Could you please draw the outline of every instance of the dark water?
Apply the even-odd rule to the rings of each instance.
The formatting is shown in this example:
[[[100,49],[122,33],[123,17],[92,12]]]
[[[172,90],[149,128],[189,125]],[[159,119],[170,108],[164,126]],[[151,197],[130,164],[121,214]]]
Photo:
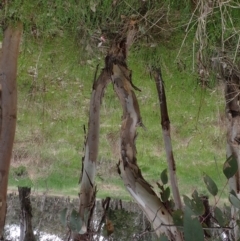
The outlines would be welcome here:
[[[103,224],[98,235],[93,235],[92,240],[102,240],[100,241],[110,240],[135,241],[133,240],[145,241],[155,241],[157,239],[154,233],[148,231],[152,227],[136,204],[131,202],[122,202],[118,200],[111,200],[107,216],[114,228],[113,233],[109,236],[107,235],[106,224]],[[66,240],[68,229],[62,222],[63,220],[60,218],[62,210],[66,208],[71,212],[72,209],[78,209],[78,199],[70,200],[69,198],[61,197],[39,196],[31,196],[32,211],[33,215],[32,221],[35,237],[36,235],[36,240],[45,241],[61,241]],[[12,193],[8,198],[8,208],[5,232],[6,233],[5,237],[10,240],[15,241],[19,241],[20,231],[19,227],[20,213],[20,208],[18,195]],[[103,212],[101,201],[97,201],[94,213],[92,227],[97,231]]]

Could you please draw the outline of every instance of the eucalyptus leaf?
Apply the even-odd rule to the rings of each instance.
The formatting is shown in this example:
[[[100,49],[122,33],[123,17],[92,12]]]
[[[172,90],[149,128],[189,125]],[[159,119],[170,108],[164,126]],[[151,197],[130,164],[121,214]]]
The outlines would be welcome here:
[[[225,162],[223,166],[223,172],[227,179],[229,179],[234,176],[234,175],[237,171],[238,169],[238,165],[237,160],[234,156],[230,156]]]
[[[73,209],[70,216],[70,221],[69,226],[70,224],[70,229],[75,232],[80,232],[82,227],[83,222],[82,221],[80,217],[78,212],[74,209]]]
[[[65,208],[64,209],[60,211],[60,220],[64,227],[65,226],[67,225],[67,216],[66,218],[67,210],[69,209]]]
[[[203,204],[203,200],[198,196],[198,192],[195,190],[192,195],[193,198],[192,203],[192,212],[193,210],[195,214],[199,216],[203,215],[205,211],[205,208]]]
[[[216,220],[217,220],[219,225],[222,227],[224,227],[226,222],[224,218],[224,216],[225,216],[221,210],[221,209],[216,206],[214,209],[214,216]]]
[[[229,200],[232,205],[237,208],[240,209],[240,201],[236,196],[231,193],[229,195]]]
[[[159,241],[168,241],[170,240],[166,237],[168,236],[163,235],[161,235]]]
[[[175,210],[172,214],[174,225],[178,226],[182,226],[183,228],[183,218],[184,214],[182,210],[178,209],[179,210]]]
[[[185,241],[204,241],[204,233],[201,225],[199,221],[197,216],[195,216],[192,210],[187,206],[185,207],[184,218],[184,229],[183,227]]]
[[[192,201],[188,196],[184,195],[183,196],[183,200],[185,205],[189,207],[191,210],[192,206]]]
[[[164,185],[168,183],[168,180],[167,169],[164,169],[161,174],[160,177],[163,184]]]
[[[231,214],[231,207],[226,205],[224,202],[223,214],[224,213],[226,220],[230,220],[232,215]]]
[[[161,198],[163,202],[165,202],[169,199],[170,195],[170,189],[168,186],[161,194]]]
[[[211,178],[212,177],[210,177],[206,174],[204,174],[204,181],[206,185],[209,192],[214,196],[216,196],[218,192],[218,188],[216,184]]]

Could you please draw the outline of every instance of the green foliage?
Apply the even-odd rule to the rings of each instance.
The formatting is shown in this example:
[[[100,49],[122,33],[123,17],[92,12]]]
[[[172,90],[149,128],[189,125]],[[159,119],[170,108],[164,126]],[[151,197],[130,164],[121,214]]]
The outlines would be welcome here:
[[[14,174],[19,177],[26,176],[27,174],[27,170],[25,166],[21,165],[14,170]]]
[[[169,241],[169,240],[165,235],[161,235],[159,239],[159,241]]]
[[[197,191],[195,190],[192,195],[193,198],[191,199],[185,195],[183,195],[183,199],[186,206],[187,206],[193,211],[195,215],[199,216],[203,215],[203,214],[205,210],[202,199],[199,197]]]
[[[164,169],[161,173],[160,177],[163,184],[164,185],[165,185],[169,182],[168,181],[167,169]]]
[[[195,214],[199,216],[203,215],[205,211],[205,209],[203,204],[203,200],[202,200],[200,196],[199,198],[198,192],[195,190],[192,195],[193,199],[192,200],[192,209],[193,207],[192,212],[193,210]]]
[[[234,175],[237,171],[238,169],[238,165],[237,160],[234,156],[230,156],[225,162],[223,166],[223,172],[227,179],[228,179],[234,176]]]
[[[172,209],[174,208],[174,204],[172,200],[170,198],[170,188],[165,186],[168,182],[168,180],[167,169],[164,169],[161,173],[160,177],[161,179],[161,183],[158,183],[157,181],[157,185],[160,190],[160,198],[163,203],[170,209]]]
[[[230,202],[235,208],[240,209],[240,201],[237,196],[235,192],[232,190],[231,191],[229,195],[229,200]]]
[[[69,226],[72,231],[80,233],[83,225],[83,222],[80,217],[78,212],[74,209],[73,209],[70,215],[70,217]]]
[[[226,221],[225,215],[223,213],[221,209],[216,206],[214,208],[214,216],[218,222],[221,227],[223,227],[227,224]]]
[[[214,196],[216,196],[218,192],[218,188],[216,184],[212,179],[211,177],[210,177],[206,174],[204,174],[203,178],[209,192]]]
[[[178,226],[179,229],[180,229],[179,227],[183,227],[184,223],[183,222],[184,213],[183,210],[174,210],[172,214],[174,225]]]
[[[61,220],[62,225],[66,227],[67,225],[67,215],[68,209],[67,208],[63,208],[65,209],[61,210],[59,216],[60,214],[60,222]]]
[[[168,200],[170,196],[170,189],[168,186],[167,188],[163,190],[160,194],[161,196],[161,200],[164,202],[168,201]]]
[[[184,240],[187,241],[204,241],[204,233],[201,225],[198,219],[198,218],[188,206],[186,206],[184,212],[184,229],[183,227],[184,235]]]
[[[102,33],[109,35],[109,47],[111,40],[111,33],[115,36],[124,24],[124,19],[140,17],[138,39],[129,54],[129,66],[133,71],[133,82],[143,90],[137,94],[144,123],[149,131],[139,130],[139,137],[137,141],[138,161],[144,176],[154,184],[160,170],[164,169],[160,176],[162,184],[158,184],[161,200],[170,204],[170,188],[165,186],[168,180],[165,158],[162,154],[162,142],[159,124],[159,107],[155,86],[148,74],[150,68],[161,64],[169,102],[169,110],[172,126],[174,147],[181,192],[187,194],[197,186],[200,193],[206,192],[205,187],[199,185],[202,172],[210,171],[212,178],[205,174],[204,179],[207,189],[215,197],[218,193],[218,187],[224,185],[216,166],[223,162],[225,153],[225,143],[221,117],[224,107],[222,92],[217,90],[203,90],[196,84],[197,74],[192,72],[192,42],[197,18],[193,17],[193,22],[188,23],[193,10],[190,2],[173,0],[152,2],[135,0],[125,1],[118,1],[117,6],[113,6],[111,0],[93,1],[79,1],[71,0],[44,1],[11,0],[0,13],[0,22],[5,24],[21,20],[24,24],[24,35],[19,62],[18,86],[19,90],[19,111],[17,125],[15,156],[26,166],[11,167],[10,185],[15,186],[21,183],[44,189],[48,188],[60,192],[76,193],[78,189],[78,182],[80,170],[80,159],[84,137],[82,126],[87,124],[88,107],[95,67],[100,62],[103,67],[103,54],[96,46],[96,41]],[[112,152],[115,140],[109,141],[108,137],[118,132],[121,115],[120,106],[111,87],[105,93],[101,115],[101,139],[100,154],[105,159],[100,161],[97,180],[101,195],[105,196],[110,194],[115,197],[128,198],[128,194],[123,189],[123,185],[115,170],[116,153]],[[216,7],[207,22],[207,35],[208,47],[204,50],[209,58],[222,43],[221,38],[227,39],[226,48],[234,50],[239,37],[231,30],[240,26],[239,9],[228,5],[222,16],[220,9]],[[198,218],[205,212],[199,192],[194,191],[191,199],[186,195],[182,196],[186,207],[185,211],[177,210],[173,211],[173,220],[175,225],[183,227],[186,240],[203,240],[203,231]],[[215,206],[214,215],[220,226],[228,225],[230,218],[230,207],[225,206],[223,210]],[[229,179],[237,172],[236,158],[230,157],[225,163],[223,169],[224,175]],[[70,217],[70,229],[77,231],[81,230],[82,222],[78,217],[77,211],[72,210]],[[176,63],[176,55],[184,38],[185,28],[187,23],[193,30],[188,34],[184,48],[181,53],[180,61]],[[240,202],[234,193],[229,193],[229,201],[234,207],[239,208]],[[61,222],[66,225],[67,210],[63,209],[60,215]],[[119,210],[117,226],[124,222],[126,216]],[[223,16],[225,21],[225,32],[220,20]],[[168,241],[167,237],[163,236],[159,240]],[[135,222],[129,213],[127,218]],[[125,230],[118,230],[116,236]],[[146,13],[140,14],[143,9]],[[216,184],[213,180],[219,180]],[[131,226],[123,228],[131,229]]]

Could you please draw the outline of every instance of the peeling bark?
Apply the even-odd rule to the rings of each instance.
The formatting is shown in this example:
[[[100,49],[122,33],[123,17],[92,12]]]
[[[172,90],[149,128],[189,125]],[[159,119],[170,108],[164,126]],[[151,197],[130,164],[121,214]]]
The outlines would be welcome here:
[[[138,102],[133,89],[134,89],[131,83],[131,72],[127,67],[125,60],[125,50],[124,41],[117,46],[119,48],[113,53],[118,53],[118,55],[110,56],[110,58],[115,60],[112,65],[112,76],[111,76],[115,91],[117,94],[122,105],[123,113],[120,139],[121,147],[121,158],[118,165],[120,174],[127,189],[151,222],[158,236],[163,233],[164,233],[168,236],[170,240],[175,240],[179,241],[182,240],[182,236],[173,225],[173,220],[170,212],[169,212],[153,190],[151,186],[143,177],[137,164],[135,140],[137,135],[136,130],[137,126],[142,125],[141,117]]]
[[[16,84],[17,70],[17,62],[22,31],[22,25],[18,23],[17,27],[9,26],[4,33],[3,45],[2,50],[0,62],[0,75],[1,97],[1,109],[0,144],[0,237],[2,237],[5,223],[6,208],[7,208],[6,198],[8,181],[8,176],[13,144],[15,133],[17,110],[17,88]]]
[[[161,116],[161,122],[163,134],[163,137],[165,145],[165,149],[167,158],[168,166],[169,173],[173,196],[176,210],[177,209],[182,209],[182,205],[179,191],[176,173],[176,165],[173,154],[172,147],[170,132],[170,122],[168,114],[167,105],[164,86],[161,74],[161,70],[159,69],[155,71],[155,81],[159,99]]]
[[[86,233],[89,225],[88,224],[91,218],[91,212],[93,209],[95,202],[96,188],[95,184],[96,168],[98,154],[99,132],[100,111],[101,101],[106,87],[110,82],[110,74],[109,76],[108,71],[105,67],[101,73],[98,79],[94,81],[90,103],[90,107],[88,128],[88,132],[85,143],[85,153],[83,159],[81,180],[80,178],[81,186],[79,196],[80,201],[79,208],[79,214],[81,219],[83,223],[80,233],[82,234]],[[79,235],[74,233],[74,240],[79,240]]]
[[[120,139],[120,146],[121,158],[118,164],[118,169],[121,176],[127,189],[146,215],[153,226],[158,236],[165,233],[171,241],[182,241],[183,238],[181,234],[173,224],[173,219],[171,214],[153,190],[152,186],[144,179],[138,166],[136,156],[137,152],[135,143],[137,135],[136,130],[138,126],[143,126],[138,102],[134,90],[140,90],[133,85],[131,78],[131,72],[128,68],[126,62],[127,49],[133,38],[120,38],[114,42],[107,55],[105,61],[105,67],[102,71],[100,77],[94,82],[90,105],[89,124],[87,137],[85,143],[85,155],[83,159],[82,174],[81,181],[79,215],[84,224],[79,233],[85,233],[90,232],[86,226],[89,219],[89,213],[94,204],[95,198],[95,186],[94,181],[96,173],[96,164],[98,152],[99,128],[99,115],[101,100],[105,88],[111,80],[115,91],[119,99],[123,109],[122,121]],[[75,235],[73,240],[82,240],[80,235]],[[128,40],[126,47],[126,39]]]

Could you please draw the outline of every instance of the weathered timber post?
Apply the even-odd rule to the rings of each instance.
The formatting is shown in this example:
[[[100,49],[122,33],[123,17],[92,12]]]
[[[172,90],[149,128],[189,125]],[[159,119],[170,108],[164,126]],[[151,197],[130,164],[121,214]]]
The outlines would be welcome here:
[[[8,180],[8,176],[12,151],[13,144],[15,133],[16,122],[17,114],[17,88],[16,84],[17,72],[17,62],[19,51],[20,42],[22,33],[22,24],[18,24],[15,26],[8,26],[4,33],[4,37],[0,62],[0,85],[1,89],[0,112],[1,122],[0,131],[0,237],[2,237],[5,223],[5,219],[7,206],[6,199]]]

